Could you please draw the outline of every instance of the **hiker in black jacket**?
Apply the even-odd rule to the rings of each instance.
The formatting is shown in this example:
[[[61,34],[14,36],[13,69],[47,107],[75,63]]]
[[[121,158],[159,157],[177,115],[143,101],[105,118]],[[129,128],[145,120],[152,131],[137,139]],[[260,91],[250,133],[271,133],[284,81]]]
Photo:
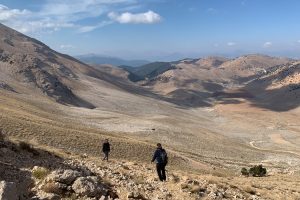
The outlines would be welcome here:
[[[162,181],[166,181],[166,172],[165,168],[167,164],[168,160],[167,154],[165,150],[163,149],[161,144],[159,143],[158,142],[156,151],[155,151],[151,162],[157,161],[156,162],[156,167],[158,176],[161,182]]]
[[[105,139],[105,142],[103,143],[102,150],[104,154],[104,156],[103,160],[107,160],[108,162],[108,158],[110,150],[110,145],[108,139]]]

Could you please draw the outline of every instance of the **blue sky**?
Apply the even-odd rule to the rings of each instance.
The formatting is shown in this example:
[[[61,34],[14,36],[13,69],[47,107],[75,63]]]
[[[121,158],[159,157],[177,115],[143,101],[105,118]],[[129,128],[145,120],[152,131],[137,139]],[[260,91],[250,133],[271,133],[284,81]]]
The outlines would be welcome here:
[[[176,59],[187,57],[200,57],[211,55],[237,56],[242,54],[261,53],[279,56],[300,57],[300,26],[299,22],[300,16],[300,1],[296,0],[28,0],[24,1],[18,0],[0,0],[0,22],[38,39],[45,43],[55,50],[72,55],[77,55],[91,53],[120,57],[130,59],[147,59],[151,60]]]

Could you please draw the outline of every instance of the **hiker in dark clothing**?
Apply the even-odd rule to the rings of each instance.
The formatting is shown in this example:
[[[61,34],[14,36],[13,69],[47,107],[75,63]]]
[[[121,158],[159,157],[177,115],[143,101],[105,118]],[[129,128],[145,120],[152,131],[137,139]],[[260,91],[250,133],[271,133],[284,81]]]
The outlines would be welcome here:
[[[107,160],[108,162],[108,158],[110,150],[110,145],[108,139],[105,139],[105,142],[103,143],[102,150],[104,154],[104,156],[103,160]]]
[[[156,162],[156,167],[158,176],[161,182],[162,181],[166,181],[166,172],[165,168],[167,164],[168,160],[167,154],[165,150],[163,149],[161,144],[159,143],[158,142],[156,151],[155,151],[151,162],[157,161]]]

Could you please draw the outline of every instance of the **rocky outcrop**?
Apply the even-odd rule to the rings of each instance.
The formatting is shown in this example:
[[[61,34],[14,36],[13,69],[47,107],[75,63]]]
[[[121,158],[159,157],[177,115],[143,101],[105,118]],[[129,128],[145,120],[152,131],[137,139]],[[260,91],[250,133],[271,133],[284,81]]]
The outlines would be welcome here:
[[[91,198],[100,199],[101,197],[112,199],[118,198],[118,195],[114,192],[106,185],[100,181],[100,177],[96,176],[91,176],[92,172],[88,170],[84,167],[80,168],[76,168],[79,170],[67,169],[62,169],[53,171],[42,180],[36,180],[36,185],[33,190],[36,194],[35,198],[40,199],[60,199],[63,197],[76,197],[76,199],[84,198]],[[40,167],[35,166],[33,170],[41,170]]]
[[[55,170],[57,171],[53,171],[47,178],[48,181],[53,181],[61,183],[68,185],[72,184],[76,179],[82,175],[80,172],[73,170]]]
[[[88,177],[81,177],[79,178],[73,183],[72,188],[76,194],[81,195],[79,196],[96,197],[105,193],[104,188],[101,184],[99,184],[98,178],[95,176],[90,176]]]

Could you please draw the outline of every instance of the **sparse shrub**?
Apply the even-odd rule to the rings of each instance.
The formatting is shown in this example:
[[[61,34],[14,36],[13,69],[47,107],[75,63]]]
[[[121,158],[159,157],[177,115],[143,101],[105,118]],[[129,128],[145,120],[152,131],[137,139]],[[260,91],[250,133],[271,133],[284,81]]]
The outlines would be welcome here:
[[[34,178],[42,180],[43,179],[50,173],[48,169],[41,167],[39,168],[38,168],[34,170],[33,169],[32,175]]]
[[[264,167],[262,165],[259,165],[255,166],[249,169],[249,174],[256,177],[260,177],[265,176],[267,172],[266,168],[262,168]]]
[[[36,156],[39,155],[39,152],[35,149],[29,144],[25,142],[21,141],[23,142],[19,142],[19,146],[21,150],[24,150],[29,152]]]
[[[50,182],[46,183],[44,186],[43,184],[42,190],[47,193],[62,194],[63,192],[63,191],[60,187],[59,189],[59,185],[54,183],[55,182]]]
[[[241,174],[245,176],[249,176],[249,172],[246,168],[242,168],[241,173]]]
[[[266,168],[262,168],[264,167],[261,165],[255,165],[257,166],[251,167],[248,171],[246,168],[242,168],[241,173],[243,174],[241,175],[248,176],[261,177],[265,176],[267,172]]]

